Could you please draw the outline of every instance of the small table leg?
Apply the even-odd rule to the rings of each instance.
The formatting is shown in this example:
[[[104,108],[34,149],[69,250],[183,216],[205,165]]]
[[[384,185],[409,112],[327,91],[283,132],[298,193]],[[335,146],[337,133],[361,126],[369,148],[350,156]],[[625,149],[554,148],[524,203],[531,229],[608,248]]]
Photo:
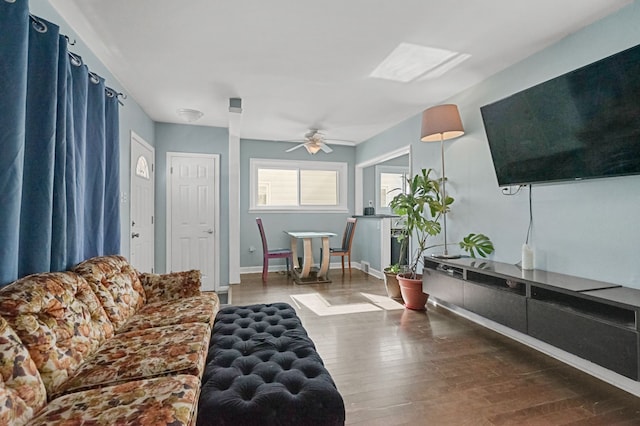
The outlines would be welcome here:
[[[311,268],[313,264],[313,258],[312,245],[311,238],[303,238],[303,251],[304,257],[302,269],[301,274],[301,278],[308,278],[310,274]]]
[[[300,267],[298,260],[297,249],[297,239],[291,236],[290,241],[293,260],[293,267],[294,271]]]
[[[328,280],[327,275],[329,269],[330,257],[329,237],[322,237],[322,257],[320,263],[320,271],[319,269],[318,277],[324,280]]]
[[[298,261],[297,244],[297,239],[291,236],[290,240],[292,255],[292,259],[293,263],[292,268],[292,272],[294,280],[299,280],[299,274],[300,266]]]

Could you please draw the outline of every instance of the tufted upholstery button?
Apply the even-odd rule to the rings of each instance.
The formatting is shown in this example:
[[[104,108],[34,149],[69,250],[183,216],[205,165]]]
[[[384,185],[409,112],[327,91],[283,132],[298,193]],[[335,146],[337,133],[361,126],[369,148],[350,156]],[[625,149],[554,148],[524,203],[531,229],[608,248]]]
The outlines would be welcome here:
[[[255,322],[249,326],[251,328],[257,331],[258,332],[264,332],[269,326],[269,324],[265,322],[261,321],[259,322]]]
[[[265,331],[266,332],[270,334],[272,336],[277,338],[281,336],[286,330],[285,328],[280,325],[272,325],[268,327],[267,327]]]
[[[276,353],[275,351],[270,349],[271,350],[261,350],[255,353],[255,355],[259,357],[263,362],[266,362],[270,360],[272,356]]]
[[[345,418],[344,403],[313,344],[292,307],[284,302],[267,305],[256,305],[241,307],[229,306],[221,308],[214,323],[206,368],[203,376],[197,422],[197,426],[230,425],[343,425]]]

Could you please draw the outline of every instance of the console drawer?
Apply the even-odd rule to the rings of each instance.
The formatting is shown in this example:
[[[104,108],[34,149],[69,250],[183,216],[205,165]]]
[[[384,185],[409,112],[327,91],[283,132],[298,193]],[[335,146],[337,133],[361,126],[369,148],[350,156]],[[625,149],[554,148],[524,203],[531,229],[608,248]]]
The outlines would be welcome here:
[[[473,284],[469,282],[464,282],[464,307],[465,309],[480,315],[521,332],[526,333],[527,329],[527,320],[526,297],[510,292],[481,285]]]
[[[530,299],[527,304],[528,318],[528,334],[538,339],[632,379],[638,380],[638,333],[634,330],[609,323],[572,310],[568,307],[540,300]]]
[[[440,300],[462,307],[464,302],[463,297],[463,281],[460,279],[455,277],[453,272],[447,272],[438,270],[426,269],[423,270],[423,292],[424,292]]]

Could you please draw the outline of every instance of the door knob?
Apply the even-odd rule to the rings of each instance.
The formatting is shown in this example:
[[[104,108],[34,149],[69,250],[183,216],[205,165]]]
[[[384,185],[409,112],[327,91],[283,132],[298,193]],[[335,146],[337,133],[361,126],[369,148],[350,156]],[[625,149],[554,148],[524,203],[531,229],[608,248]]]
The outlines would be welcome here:
[[[213,229],[209,229],[205,231],[203,231],[209,234],[213,234]]]
[[[135,232],[131,234],[132,238],[136,238],[140,236],[140,234],[136,232]]]

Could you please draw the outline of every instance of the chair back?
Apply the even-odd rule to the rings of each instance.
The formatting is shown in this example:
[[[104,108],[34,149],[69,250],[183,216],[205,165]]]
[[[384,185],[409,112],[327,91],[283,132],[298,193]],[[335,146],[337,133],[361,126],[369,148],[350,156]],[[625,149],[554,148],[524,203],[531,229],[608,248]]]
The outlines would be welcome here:
[[[349,252],[351,247],[356,225],[357,219],[355,218],[347,218],[347,222],[343,236],[342,245],[342,251]]]
[[[256,220],[259,230],[261,237],[263,249],[265,256],[268,252],[267,242],[261,218],[256,218]]]

